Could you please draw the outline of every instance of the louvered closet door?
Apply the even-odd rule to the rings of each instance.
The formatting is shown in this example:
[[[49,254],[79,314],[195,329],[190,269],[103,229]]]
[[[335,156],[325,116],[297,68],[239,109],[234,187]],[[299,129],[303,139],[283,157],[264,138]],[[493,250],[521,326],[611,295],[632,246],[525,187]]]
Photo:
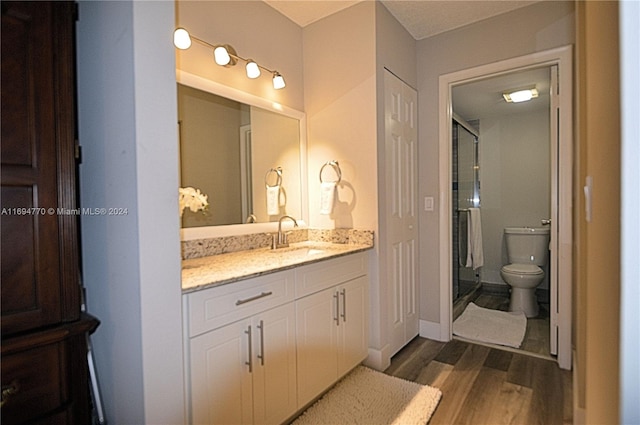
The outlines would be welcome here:
[[[385,248],[390,322],[390,335],[391,353],[395,353],[419,333],[417,294],[418,241],[417,216],[417,92],[385,69],[385,147],[386,229],[387,243]]]

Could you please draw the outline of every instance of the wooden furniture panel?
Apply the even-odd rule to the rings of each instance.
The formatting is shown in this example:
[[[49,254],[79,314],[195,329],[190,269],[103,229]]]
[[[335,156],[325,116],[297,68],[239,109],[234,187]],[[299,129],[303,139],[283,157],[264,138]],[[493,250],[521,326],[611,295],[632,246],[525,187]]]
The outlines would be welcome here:
[[[80,313],[80,298],[78,278],[77,217],[58,213],[58,209],[72,209],[76,207],[74,116],[74,61],[73,57],[74,5],[68,2],[2,2],[2,109],[1,179],[2,193],[1,250],[2,272],[2,336],[6,336],[66,321],[78,320]]]
[[[34,419],[38,423],[87,423],[90,413],[88,369],[86,362],[87,344],[86,335],[94,331],[99,324],[95,318],[85,315],[78,321],[60,326],[3,340],[1,349],[2,361],[1,368],[2,393],[2,424],[20,424]]]
[[[2,424],[89,424],[91,416],[87,351],[87,337],[98,325],[97,319],[81,313],[81,291],[79,272],[78,215],[69,212],[78,208],[76,196],[75,85],[75,34],[76,4],[68,1],[41,2],[1,2],[1,145],[0,149],[1,265],[2,402],[1,417]]]

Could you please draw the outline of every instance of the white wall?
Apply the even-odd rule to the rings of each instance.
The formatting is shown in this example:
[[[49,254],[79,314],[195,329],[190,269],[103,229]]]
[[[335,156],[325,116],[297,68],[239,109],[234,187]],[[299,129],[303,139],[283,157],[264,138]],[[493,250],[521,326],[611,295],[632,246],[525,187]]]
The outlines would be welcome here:
[[[438,200],[440,180],[438,138],[438,79],[440,75],[574,43],[573,3],[569,1],[553,2],[542,2],[526,7],[452,31],[422,40],[417,42],[417,55],[419,106],[419,185],[420,197],[431,196]],[[421,320],[440,323],[440,308],[439,267],[440,255],[449,255],[439,251],[439,206],[435,205],[435,212],[423,212],[420,221],[420,244],[422,252],[420,273],[422,283],[420,308]]]
[[[531,113],[521,114],[513,114],[491,118],[480,118],[480,171],[484,258],[485,263],[481,273],[483,282],[507,285],[501,280],[500,269],[507,261],[503,233],[504,227],[541,227],[540,219],[550,219],[550,169],[549,110],[540,110]],[[540,288],[549,289],[547,278]]]
[[[82,208],[127,208],[128,215],[81,216],[83,273],[89,311],[102,321],[92,338],[95,356],[108,422],[116,424],[178,424],[184,421],[180,280],[179,226],[177,211],[178,169],[174,56],[171,38],[174,22],[173,4],[168,2],[89,2],[80,2],[77,43],[78,51],[78,113],[80,142],[83,148],[83,161],[80,167],[80,198]]]
[[[640,365],[637,361],[637,354],[640,350],[640,314],[637,307],[640,303],[640,287],[637,283],[637,279],[640,274],[640,264],[637,260],[637,254],[640,250],[640,228],[637,224],[637,212],[640,207],[640,203],[637,196],[637,183],[640,178],[640,169],[637,165],[640,159],[640,147],[637,141],[637,136],[640,132],[640,122],[637,118],[640,114],[640,85],[636,76],[640,73],[640,64],[637,53],[640,49],[640,3],[632,1],[624,1],[620,3],[621,54],[622,150],[622,231],[621,329],[621,423],[640,423],[640,406],[636,397],[640,392]]]

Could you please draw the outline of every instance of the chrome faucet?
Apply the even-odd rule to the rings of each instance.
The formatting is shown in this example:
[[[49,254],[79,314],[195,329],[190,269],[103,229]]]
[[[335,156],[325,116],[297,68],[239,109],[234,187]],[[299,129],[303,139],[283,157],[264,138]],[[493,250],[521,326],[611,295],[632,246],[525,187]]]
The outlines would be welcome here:
[[[287,233],[282,231],[282,223],[284,219],[289,219],[293,221],[294,227],[298,227],[297,221],[292,217],[288,215],[284,215],[279,219],[278,224],[278,233],[273,238],[272,249],[283,248],[290,246],[287,240]],[[276,239],[277,236],[277,241]]]

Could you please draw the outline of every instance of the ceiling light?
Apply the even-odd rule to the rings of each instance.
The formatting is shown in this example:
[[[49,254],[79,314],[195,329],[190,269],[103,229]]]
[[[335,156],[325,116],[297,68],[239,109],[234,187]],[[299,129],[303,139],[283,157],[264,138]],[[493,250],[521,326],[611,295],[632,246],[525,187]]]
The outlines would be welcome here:
[[[191,46],[192,42],[188,31],[183,28],[177,28],[174,32],[174,45],[179,49],[183,50],[187,49]]]
[[[191,45],[193,41],[206,47],[210,48],[213,52],[214,59],[217,65],[228,67],[234,66],[239,61],[244,61],[247,77],[252,79],[256,79],[262,74],[261,70],[264,70],[274,77],[272,81],[274,89],[281,89],[285,87],[285,81],[281,74],[276,71],[273,71],[259,64],[252,59],[246,59],[238,55],[233,47],[227,44],[222,44],[214,45],[192,35],[185,28],[177,28],[174,32],[174,44],[176,48],[183,50],[188,49]]]
[[[281,89],[285,87],[285,82],[283,77],[276,70],[273,74],[273,85],[274,89]]]
[[[504,96],[505,101],[515,103],[527,101],[531,100],[533,98],[538,98],[538,91],[534,88],[530,88],[532,89],[527,89],[514,91],[509,93],[503,93],[503,98]]]
[[[250,59],[249,61],[246,65],[246,69],[247,77],[253,79],[259,77],[261,74],[260,68],[256,62]]]

